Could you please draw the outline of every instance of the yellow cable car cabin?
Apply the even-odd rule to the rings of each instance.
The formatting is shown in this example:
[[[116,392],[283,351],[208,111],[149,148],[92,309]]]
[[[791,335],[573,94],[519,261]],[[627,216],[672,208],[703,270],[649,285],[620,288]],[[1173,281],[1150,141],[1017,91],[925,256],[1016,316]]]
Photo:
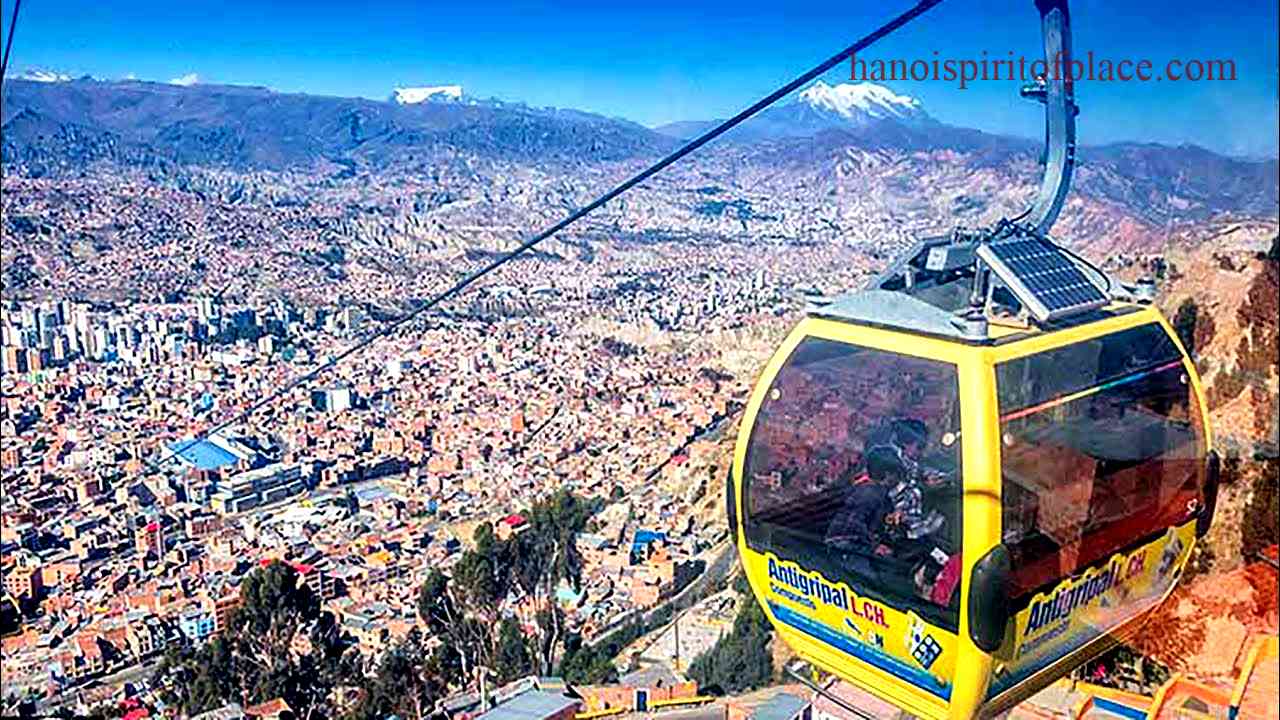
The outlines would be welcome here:
[[[946,324],[945,313],[901,293],[868,291],[810,310],[768,364],[747,407],[734,461],[730,508],[744,570],[776,630],[800,656],[923,718],[966,717],[1007,708],[1103,649],[1169,593],[1212,511],[1207,426],[1199,378],[1165,320],[1150,306],[1116,302],[1060,327],[1030,330],[994,328],[985,341],[927,330],[928,318]]]
[[[1140,628],[1140,620],[1169,594],[1213,516],[1218,475],[1199,378],[1177,336],[1152,304],[1153,284],[1124,285],[1054,243],[1047,235],[1064,202],[1074,161],[1074,104],[1070,74],[1063,72],[1023,91],[1046,105],[1046,165],[1039,193],[1027,212],[984,231],[961,230],[920,241],[864,291],[812,305],[764,369],[743,416],[728,488],[728,518],[750,586],[777,632],[803,658],[921,718],[963,718],[998,714]],[[1037,0],[1047,62],[1071,61],[1067,0]]]

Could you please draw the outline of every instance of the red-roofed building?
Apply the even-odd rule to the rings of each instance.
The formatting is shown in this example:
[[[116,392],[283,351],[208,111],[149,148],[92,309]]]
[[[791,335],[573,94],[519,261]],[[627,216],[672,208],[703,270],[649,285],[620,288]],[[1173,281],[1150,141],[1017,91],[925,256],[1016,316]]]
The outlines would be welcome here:
[[[160,522],[152,521],[138,531],[136,537],[136,549],[142,555],[153,554],[157,558],[162,558],[165,551],[165,534],[163,526]]]
[[[292,715],[292,708],[281,698],[276,698],[259,704],[251,706],[244,709],[245,716],[253,718],[261,718],[264,720],[278,720],[284,712],[288,712]]]
[[[522,515],[514,513],[500,519],[495,528],[495,535],[501,540],[506,540],[516,534],[523,531],[529,527],[527,519]]]
[[[273,557],[268,557],[260,559],[259,566],[265,567],[278,560],[288,565],[299,575],[300,582],[307,584],[322,601],[331,599],[336,596],[336,585],[331,575],[315,565],[293,561],[288,561]]]

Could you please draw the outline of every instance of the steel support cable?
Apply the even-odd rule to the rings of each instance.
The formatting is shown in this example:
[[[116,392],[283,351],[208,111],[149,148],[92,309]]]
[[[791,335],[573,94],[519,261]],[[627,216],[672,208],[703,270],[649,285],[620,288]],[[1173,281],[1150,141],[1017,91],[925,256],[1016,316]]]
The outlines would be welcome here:
[[[6,74],[9,61],[11,48],[20,8],[21,0],[15,0],[15,2],[8,28],[7,39],[5,43],[3,54],[0,58],[0,89],[2,89],[4,78]]]
[[[204,431],[191,441],[179,445],[189,447],[199,440],[241,422],[258,410],[312,380],[341,362],[440,304],[455,297],[481,278],[516,258],[625,192],[702,147],[845,60],[885,37],[939,4],[943,0],[920,0],[915,5],[841,51],[762,98],[732,117],[687,143],[651,166],[633,176],[552,226],[524,241],[519,246],[466,275],[463,279],[410,312],[394,320],[313,370],[289,382],[274,392],[255,402],[236,415]],[[172,451],[152,466],[159,466],[179,455],[181,451]]]

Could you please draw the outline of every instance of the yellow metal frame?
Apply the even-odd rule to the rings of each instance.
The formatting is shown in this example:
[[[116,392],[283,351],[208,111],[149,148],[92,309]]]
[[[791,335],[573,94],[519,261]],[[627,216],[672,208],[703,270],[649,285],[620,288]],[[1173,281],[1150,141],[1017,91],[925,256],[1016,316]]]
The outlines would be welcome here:
[[[1073,690],[1088,696],[1080,704],[1097,698],[1101,698],[1116,703],[1123,704],[1135,710],[1146,711],[1151,706],[1153,699],[1152,697],[1082,681],[1074,683]],[[1084,713],[1076,711],[1073,717],[1078,718]]]
[[[1245,661],[1242,666],[1231,695],[1230,707],[1238,711],[1254,671],[1259,661],[1274,661],[1280,653],[1280,639],[1275,635],[1260,635],[1254,637],[1250,642]]]
[[[1111,306],[1127,312],[1076,327],[1040,333],[994,345],[972,345],[934,337],[807,316],[792,331],[765,366],[745,409],[733,461],[735,516],[740,526],[734,528],[743,567],[758,602],[780,636],[803,658],[923,719],[973,717],[1013,703],[1033,686],[1044,687],[1073,666],[1106,649],[1123,631],[1142,619],[1141,615],[1128,621],[990,700],[985,699],[996,659],[976,646],[970,638],[967,601],[961,600],[957,633],[929,625],[931,632],[953,638],[956,653],[949,701],[797,630],[774,617],[765,599],[770,583],[768,557],[748,547],[743,524],[745,502],[742,483],[750,434],[770,386],[800,341],[813,337],[947,363],[956,366],[960,394],[963,480],[963,539],[961,598],[967,598],[974,563],[1001,541],[1001,467],[995,366],[999,363],[1153,322],[1159,323],[1176,343],[1199,404],[1207,449],[1212,446],[1203,392],[1198,375],[1172,328],[1156,310],[1147,306]],[[1180,555],[1179,566],[1191,552],[1189,548]]]
[[[652,701],[648,702],[648,706],[651,711],[661,709],[691,705],[700,705],[713,702],[717,699],[713,696],[698,695],[700,696],[694,696]]]
[[[607,717],[624,713],[631,711],[628,708],[620,706],[591,711],[582,712],[575,714],[575,720],[595,720],[598,718]]]

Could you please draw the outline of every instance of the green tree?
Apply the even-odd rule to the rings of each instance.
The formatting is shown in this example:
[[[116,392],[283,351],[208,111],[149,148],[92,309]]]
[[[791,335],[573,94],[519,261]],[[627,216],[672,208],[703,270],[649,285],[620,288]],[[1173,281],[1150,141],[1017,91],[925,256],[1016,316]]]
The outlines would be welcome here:
[[[773,682],[774,670],[769,645],[773,630],[759,605],[750,594],[740,597],[740,608],[730,633],[722,638],[709,650],[696,658],[690,666],[689,674],[705,691],[732,694],[756,689]]]
[[[493,660],[493,667],[500,683],[505,683],[533,673],[535,669],[526,637],[516,621],[510,618],[504,618],[499,626],[498,637]]]
[[[457,592],[461,594],[460,600],[472,611],[483,616],[485,620],[495,624],[500,604],[509,594],[511,587],[511,547],[506,543],[498,541],[494,535],[490,524],[484,523],[478,526],[474,534],[475,548],[464,553],[453,570],[452,579]]]
[[[445,674],[441,679],[449,684],[470,682],[477,667],[488,665],[492,654],[492,630],[485,622],[463,610],[467,605],[460,602],[449,578],[437,569],[433,569],[419,590],[418,603],[418,612],[430,633],[439,638],[450,648],[452,655],[447,663],[440,663]]]
[[[589,646],[584,644],[580,636],[575,633],[568,633],[564,645],[565,651],[561,664],[560,675],[571,683],[586,684],[606,684],[618,681],[618,672],[614,660],[628,646],[641,636],[665,623],[662,613],[655,613],[647,622],[643,615],[637,615],[629,622],[607,635],[607,639]]]
[[[611,644],[609,648],[585,645],[578,634],[571,633],[566,636],[564,656],[560,668],[560,674],[568,683],[588,685],[613,683],[617,681],[618,675],[612,660],[614,653],[610,652],[617,647]]]
[[[440,657],[428,651],[422,635],[415,629],[403,640],[383,656],[371,680],[367,683],[360,701],[349,715],[350,720],[381,720],[391,715],[412,720],[422,720],[432,714],[438,700],[443,697],[447,689],[442,670]]]
[[[241,607],[234,612],[219,635],[199,648],[177,647],[167,653],[160,666],[162,693],[187,716],[231,702],[260,703],[280,696],[303,718],[325,717],[329,693],[353,671],[349,660],[344,657],[347,646],[332,615],[321,611],[319,599],[290,566],[277,562],[249,573],[240,585]]]
[[[475,680],[478,668],[488,668],[503,680],[535,672],[550,674],[565,637],[565,613],[555,604],[555,591],[561,582],[569,582],[576,590],[581,584],[582,559],[574,541],[597,508],[562,490],[535,504],[527,513],[529,528],[505,541],[498,539],[487,522],[476,527],[473,547],[462,554],[449,576],[433,569],[418,591],[418,611],[428,631],[443,642],[450,652],[437,658],[444,682],[466,685]],[[515,622],[501,617],[503,604],[514,592],[532,597],[537,607],[535,638],[527,639]]]
[[[514,571],[514,582],[523,592],[534,598],[539,607],[546,608],[538,616],[537,664],[540,672],[550,674],[553,670],[555,657],[565,638],[564,616],[555,604],[555,592],[561,581],[568,581],[576,592],[581,588],[582,558],[576,547],[575,538],[585,527],[595,508],[585,503],[567,490],[560,490],[548,498],[534,505],[528,514],[529,529],[513,537],[511,559]]]
[[[183,645],[172,645],[167,648],[159,669],[163,694],[166,700],[177,705],[186,714],[193,714],[217,707],[229,701],[238,699],[239,688],[235,675],[235,662],[230,649],[231,644],[222,637],[214,637],[204,647],[194,648]]]

